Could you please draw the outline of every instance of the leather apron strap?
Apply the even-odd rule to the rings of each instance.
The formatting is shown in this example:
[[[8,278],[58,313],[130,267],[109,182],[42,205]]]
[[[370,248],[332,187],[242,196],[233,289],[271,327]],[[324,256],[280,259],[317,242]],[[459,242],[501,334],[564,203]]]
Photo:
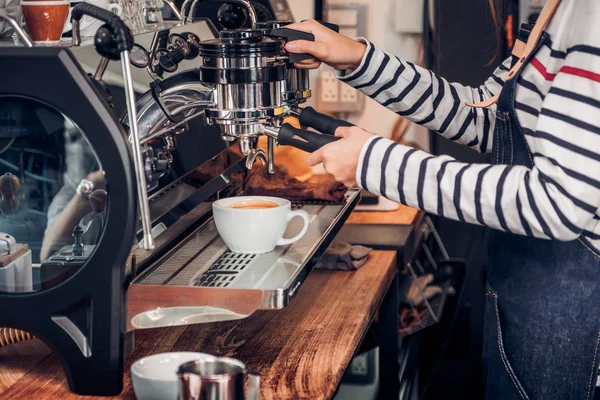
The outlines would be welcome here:
[[[508,72],[503,80],[507,82],[514,78],[525,63],[531,53],[534,49],[542,34],[555,13],[561,1],[562,0],[548,0],[547,4],[538,18],[537,22],[536,22],[526,44],[520,41],[516,42],[511,54],[519,58],[519,59]],[[477,108],[487,108],[497,103],[500,93],[496,94],[496,95],[478,103],[467,103],[467,106]]]

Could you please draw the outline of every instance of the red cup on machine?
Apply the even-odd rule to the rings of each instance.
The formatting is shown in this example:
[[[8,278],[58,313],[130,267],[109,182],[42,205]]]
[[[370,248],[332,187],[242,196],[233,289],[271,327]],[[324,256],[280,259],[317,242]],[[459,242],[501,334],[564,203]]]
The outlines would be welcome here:
[[[48,44],[60,42],[61,37],[68,14],[69,10],[69,2],[65,1],[22,1],[21,5],[24,17],[32,37],[32,42],[41,44],[45,43]]]

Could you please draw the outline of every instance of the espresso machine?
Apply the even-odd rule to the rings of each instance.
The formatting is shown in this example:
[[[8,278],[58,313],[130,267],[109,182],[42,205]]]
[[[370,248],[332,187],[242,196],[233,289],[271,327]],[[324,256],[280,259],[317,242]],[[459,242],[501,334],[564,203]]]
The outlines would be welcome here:
[[[219,237],[212,216],[212,200],[244,194],[239,181],[258,163],[267,164],[269,173],[274,170],[273,146],[290,145],[311,152],[335,140],[335,128],[350,125],[302,106],[311,95],[307,72],[293,67],[295,62],[309,56],[286,54],[284,44],[294,39],[315,40],[312,35],[287,29],[288,21],[262,21],[249,0],[222,1],[245,15],[242,27],[219,25],[219,17],[201,17],[202,1],[185,2],[181,9],[167,1],[177,18],[146,32],[131,32],[116,15],[83,2],[72,9],[73,37],[53,47],[35,47],[17,22],[0,13],[16,29],[15,37],[0,41],[0,74],[12,78],[0,80],[0,193],[0,325],[21,330],[45,341],[61,358],[71,390],[82,395],[113,395],[121,392],[124,356],[136,330],[246,318],[259,309],[280,309],[287,306],[360,199],[360,192],[351,188],[340,203],[310,201],[293,203],[293,207],[305,210],[311,217],[310,229],[300,241],[265,254],[233,254]],[[85,14],[106,22],[91,39],[79,36],[79,22]],[[257,146],[261,135],[269,139],[266,153]],[[298,118],[303,130],[284,122],[284,118]],[[300,227],[291,222],[288,236]]]

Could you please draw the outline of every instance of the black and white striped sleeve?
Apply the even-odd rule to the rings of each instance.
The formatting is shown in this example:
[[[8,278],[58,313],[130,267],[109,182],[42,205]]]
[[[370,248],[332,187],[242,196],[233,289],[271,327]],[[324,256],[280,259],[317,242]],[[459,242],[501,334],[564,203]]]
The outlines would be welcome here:
[[[587,46],[573,47],[557,74],[546,73],[542,75],[552,85],[542,104],[538,120],[532,119],[533,129],[522,127],[532,151],[533,167],[461,163],[448,156],[433,156],[380,137],[371,137],[362,150],[356,177],[359,186],[371,192],[428,212],[471,223],[479,224],[514,233],[548,239],[573,240],[583,235],[594,240],[600,238],[597,214],[600,202],[600,101],[600,50]],[[540,63],[538,67],[545,71],[545,67]]]
[[[478,102],[493,96],[501,90],[504,75],[511,65],[508,58],[481,87],[473,88],[449,82],[428,70],[402,60],[379,49],[363,38],[359,39],[368,46],[360,66],[355,71],[346,75],[340,71],[336,72],[339,79],[364,93],[389,109],[406,118],[439,133],[446,138],[468,146],[480,152],[488,152],[492,149],[494,125],[493,110],[470,108],[465,103]]]

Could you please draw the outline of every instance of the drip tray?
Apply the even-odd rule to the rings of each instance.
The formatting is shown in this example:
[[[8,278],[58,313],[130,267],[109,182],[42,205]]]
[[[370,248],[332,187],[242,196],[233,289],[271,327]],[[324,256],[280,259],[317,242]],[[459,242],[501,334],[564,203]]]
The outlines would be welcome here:
[[[279,309],[285,307],[294,296],[301,284],[325,251],[360,199],[359,190],[349,190],[342,204],[311,202],[293,204],[293,208],[305,210],[310,216],[311,224],[304,237],[291,245],[277,247],[274,251],[263,254],[247,254],[231,253],[219,235],[213,220],[209,220],[134,280],[128,292],[130,315],[136,315],[160,307],[209,306],[223,308],[242,315],[249,315],[257,309]],[[302,222],[293,219],[286,233],[287,238],[301,231]]]

